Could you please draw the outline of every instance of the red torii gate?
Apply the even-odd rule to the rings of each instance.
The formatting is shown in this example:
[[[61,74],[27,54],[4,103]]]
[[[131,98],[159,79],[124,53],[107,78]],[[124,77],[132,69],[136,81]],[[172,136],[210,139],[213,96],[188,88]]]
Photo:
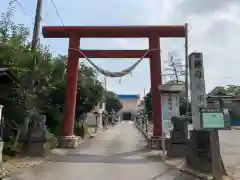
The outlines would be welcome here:
[[[67,87],[65,91],[64,116],[61,131],[62,146],[75,147],[77,139],[74,136],[74,121],[76,101],[78,72],[79,58],[83,57],[81,53],[73,50],[74,49],[80,49],[80,38],[149,38],[149,49],[160,49],[160,37],[185,37],[185,26],[43,26],[42,31],[44,38],[69,38],[69,44],[67,68]],[[161,98],[158,86],[162,84],[161,60],[160,51],[152,51],[147,54],[146,58],[150,58],[150,73],[151,79],[152,101],[152,113],[154,129],[152,134],[155,136],[162,136],[162,119]],[[146,50],[81,50],[88,58],[141,58],[146,52]]]

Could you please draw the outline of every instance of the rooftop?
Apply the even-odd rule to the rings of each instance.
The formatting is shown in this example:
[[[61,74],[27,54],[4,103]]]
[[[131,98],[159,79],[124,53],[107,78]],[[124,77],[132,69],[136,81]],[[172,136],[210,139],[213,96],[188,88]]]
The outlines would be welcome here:
[[[119,99],[139,99],[139,95],[137,94],[119,94],[117,95]]]

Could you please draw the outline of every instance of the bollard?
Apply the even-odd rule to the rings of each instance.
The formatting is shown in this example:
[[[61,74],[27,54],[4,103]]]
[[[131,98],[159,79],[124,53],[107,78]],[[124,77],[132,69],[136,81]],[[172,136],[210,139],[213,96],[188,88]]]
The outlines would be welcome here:
[[[161,144],[163,152],[163,154],[167,154],[166,145],[166,137],[164,132],[164,135],[161,139]]]

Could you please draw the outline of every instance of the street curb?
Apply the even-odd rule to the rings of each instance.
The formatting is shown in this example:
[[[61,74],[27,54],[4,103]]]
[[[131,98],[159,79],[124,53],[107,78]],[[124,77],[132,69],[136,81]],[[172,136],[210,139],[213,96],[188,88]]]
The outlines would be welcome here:
[[[147,141],[149,139],[148,135],[136,124],[135,125],[137,128],[142,134],[145,138]]]
[[[198,178],[202,180],[214,180],[214,178],[210,175],[205,174],[201,173],[189,168],[185,167],[179,167],[169,164],[165,162],[163,163],[173,168],[177,169],[182,172],[186,174],[188,174],[194,177]],[[233,180],[235,179],[231,176],[223,176],[223,180]],[[184,165],[183,163],[182,165]]]
[[[89,139],[91,139],[95,137],[109,129],[109,126],[105,127],[107,128],[104,128],[100,131],[99,131],[93,135],[94,134],[91,134],[83,139],[81,141],[79,145],[83,143]]]
[[[177,169],[181,172],[184,172],[182,173],[187,174],[200,179],[203,180],[211,180],[213,179],[212,176],[209,176],[205,174],[203,174],[193,170],[186,167],[174,167]],[[168,165],[170,164],[166,163],[164,163]]]
[[[69,149],[74,149],[81,148],[79,147],[87,141],[91,139],[93,139],[97,136],[109,129],[109,126],[106,127],[102,129],[103,130],[97,132],[97,133],[90,134],[85,137],[82,139],[80,141],[77,148],[71,148]],[[64,155],[68,154],[69,148],[55,148],[51,150],[51,154],[52,155],[48,156],[49,157],[56,155]],[[60,153],[56,151],[61,151]]]

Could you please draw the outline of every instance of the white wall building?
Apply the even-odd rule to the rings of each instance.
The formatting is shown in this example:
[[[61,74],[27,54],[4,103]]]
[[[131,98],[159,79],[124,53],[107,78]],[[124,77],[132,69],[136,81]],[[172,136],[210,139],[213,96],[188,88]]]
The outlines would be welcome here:
[[[138,111],[140,107],[138,106],[140,103],[140,96],[136,94],[119,94],[118,97],[123,106],[123,108],[117,113],[120,117],[120,120],[127,120],[125,121],[133,120],[135,118],[136,114]]]

